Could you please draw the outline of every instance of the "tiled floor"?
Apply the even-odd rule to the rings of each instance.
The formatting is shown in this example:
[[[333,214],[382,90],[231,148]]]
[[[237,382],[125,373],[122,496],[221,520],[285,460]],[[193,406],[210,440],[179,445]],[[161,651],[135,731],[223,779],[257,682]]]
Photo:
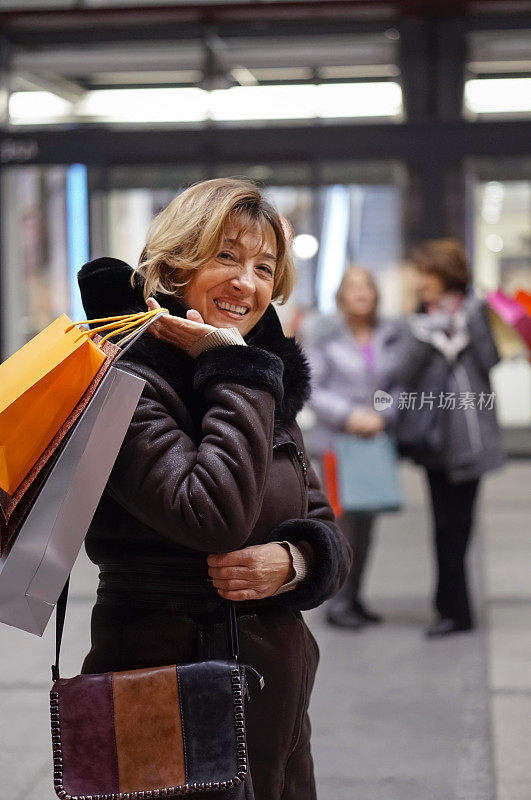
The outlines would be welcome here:
[[[367,598],[386,615],[386,625],[352,634],[331,629],[324,624],[322,608],[307,615],[321,646],[321,665],[312,704],[313,741],[320,800],[531,800],[531,668],[531,537],[528,532],[531,513],[531,463],[519,460],[486,481],[472,562],[475,593],[481,599],[482,625],[479,631],[442,641],[426,641],[421,634],[430,617],[431,552],[422,476],[407,467],[404,471],[407,511],[381,519],[367,589]],[[52,625],[41,640],[2,625],[0,631],[0,800],[52,800],[48,719],[49,666],[53,657]],[[75,674],[88,647],[90,610],[96,583],[95,569],[82,558],[75,569],[63,651],[63,675]]]

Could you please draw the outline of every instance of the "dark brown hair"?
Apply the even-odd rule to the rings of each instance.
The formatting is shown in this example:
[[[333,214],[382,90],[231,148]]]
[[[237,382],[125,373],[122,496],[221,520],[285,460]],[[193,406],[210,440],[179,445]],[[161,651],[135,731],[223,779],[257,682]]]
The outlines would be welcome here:
[[[442,282],[446,291],[456,291],[465,292],[470,282],[470,272],[464,248],[459,242],[453,239],[433,239],[427,241],[413,252],[412,257],[414,265],[419,272],[436,275]]]

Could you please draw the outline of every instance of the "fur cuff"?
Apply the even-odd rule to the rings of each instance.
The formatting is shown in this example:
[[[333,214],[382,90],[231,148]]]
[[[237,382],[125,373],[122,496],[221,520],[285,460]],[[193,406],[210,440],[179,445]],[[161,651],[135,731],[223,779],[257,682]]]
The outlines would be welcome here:
[[[305,541],[311,546],[314,556],[306,578],[292,590],[274,597],[276,601],[293,609],[306,610],[317,607],[338,591],[342,567],[343,556],[339,544],[330,529],[322,522],[311,519],[294,519],[283,522],[267,536],[266,542],[281,541],[287,541],[295,544]]]
[[[269,390],[273,395],[277,405],[281,404],[283,397],[283,362],[278,356],[264,349],[254,346],[227,345],[204,351],[197,359],[194,380],[194,390],[203,391],[209,384],[222,382],[238,383],[251,388],[259,388]]]

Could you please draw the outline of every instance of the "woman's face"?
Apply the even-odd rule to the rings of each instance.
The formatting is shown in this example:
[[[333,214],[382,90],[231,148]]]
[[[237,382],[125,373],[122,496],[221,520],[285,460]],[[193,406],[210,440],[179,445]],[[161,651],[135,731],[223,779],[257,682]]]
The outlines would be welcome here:
[[[418,295],[421,302],[428,305],[436,303],[441,299],[445,292],[445,288],[444,284],[438,275],[428,272],[423,272],[417,271],[417,285]]]
[[[347,318],[352,317],[364,319],[369,319],[373,314],[376,302],[376,296],[374,290],[363,273],[354,271],[347,275],[341,293],[340,308]]]
[[[227,226],[219,253],[198,271],[184,293],[184,299],[189,306],[199,312],[206,323],[219,328],[236,327],[243,336],[249,332],[264,313],[272,299],[277,250],[275,234],[271,226],[266,225],[264,232],[258,227],[241,232],[236,222]]]

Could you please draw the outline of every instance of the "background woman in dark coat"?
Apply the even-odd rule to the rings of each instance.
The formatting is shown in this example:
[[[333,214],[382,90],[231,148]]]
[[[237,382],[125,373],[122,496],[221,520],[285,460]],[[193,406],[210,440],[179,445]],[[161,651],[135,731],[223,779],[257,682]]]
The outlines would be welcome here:
[[[415,408],[410,408],[399,423],[398,430],[403,449],[413,455],[415,461],[425,467],[432,505],[437,571],[437,581],[434,604],[438,617],[426,632],[431,638],[473,629],[474,621],[467,584],[465,558],[473,523],[475,503],[482,475],[504,463],[489,373],[499,358],[489,325],[485,304],[472,291],[466,257],[460,243],[444,239],[426,242],[413,256],[418,275],[421,305],[418,312],[409,318],[404,337],[402,353],[395,364],[406,395],[414,396]]]
[[[136,274],[123,262],[103,258],[84,266],[79,276],[82,295],[88,318],[141,310],[151,296],[170,311],[128,353],[122,364],[147,383],[87,538],[87,553],[100,568],[100,582],[92,619],[92,647],[83,664],[84,673],[131,669],[226,656],[223,598],[237,600],[241,658],[265,675],[266,689],[254,692],[246,711],[250,762],[257,800],[311,800],[315,795],[307,709],[318,659],[318,648],[299,611],[317,606],[337,591],[349,567],[349,552],[307,458],[295,418],[308,396],[308,367],[296,342],[285,337],[271,300],[287,298],[294,282],[293,266],[280,216],[248,181],[221,179],[195,185],[176,198],[153,222]]]

